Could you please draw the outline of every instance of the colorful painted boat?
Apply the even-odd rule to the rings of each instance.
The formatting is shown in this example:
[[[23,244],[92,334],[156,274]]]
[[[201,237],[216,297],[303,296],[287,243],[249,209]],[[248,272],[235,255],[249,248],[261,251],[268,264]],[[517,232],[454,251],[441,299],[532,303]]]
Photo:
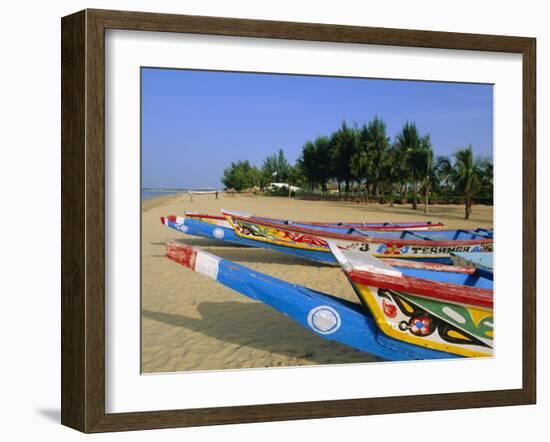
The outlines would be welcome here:
[[[166,254],[168,258],[194,271],[202,274],[248,297],[268,305],[296,322],[321,338],[337,342],[388,360],[440,359],[457,357],[457,355],[444,351],[430,349],[428,346],[418,345],[394,338],[383,333],[369,310],[360,305],[294,284],[289,283],[205,252],[197,248],[174,242],[167,242],[166,247]]]
[[[299,258],[331,265],[338,265],[336,259],[327,247],[321,250],[314,250],[301,247],[290,247],[278,244],[265,242],[260,242],[236,234],[229,221],[225,218],[215,216],[194,214],[194,217],[187,214],[183,217],[178,217],[173,215],[160,218],[162,224],[181,233],[210,239],[223,241],[240,246],[255,247],[259,247],[276,251]]]
[[[258,247],[258,242],[245,238],[240,237],[235,234],[234,230],[224,218],[224,223],[218,223],[214,217],[210,218],[202,219],[195,217],[177,217],[172,215],[167,217],[161,217],[160,220],[162,224],[181,233],[225,242],[239,246]],[[260,247],[273,250],[302,259],[334,265],[337,265],[337,261],[332,254],[325,251],[317,251],[295,248],[291,248],[275,244],[263,243]]]
[[[342,248],[353,250],[378,257],[408,258],[418,260],[426,260],[432,262],[451,263],[450,252],[493,252],[493,231],[488,229],[466,230],[445,230],[420,232],[407,230],[395,231],[389,231],[357,230],[357,234],[353,235],[280,224],[266,221],[259,221],[255,218],[250,218],[236,212],[224,211],[224,215],[240,238],[256,241],[259,247],[268,244],[283,246],[288,248],[305,250],[313,252],[324,252],[330,255],[329,242],[333,242]]]
[[[382,223],[330,222],[297,221],[274,218],[261,217],[246,213],[242,213],[243,216],[256,220],[260,222],[266,221],[272,223],[322,230],[353,234],[357,229],[362,230],[377,230],[390,231],[407,229],[413,231],[439,230],[443,227],[443,223],[433,223],[429,221],[399,222],[395,223],[385,222]],[[185,212],[186,217],[195,219],[220,225],[225,225],[227,222],[224,216],[218,216],[189,212]]]
[[[331,249],[354,288],[362,303],[367,307],[374,317],[380,330],[389,337],[418,346],[469,357],[484,357],[493,355],[493,278],[487,278],[474,267],[461,267],[436,264],[428,264],[399,260],[382,261],[369,255],[347,250],[343,250],[334,244],[330,244]]]

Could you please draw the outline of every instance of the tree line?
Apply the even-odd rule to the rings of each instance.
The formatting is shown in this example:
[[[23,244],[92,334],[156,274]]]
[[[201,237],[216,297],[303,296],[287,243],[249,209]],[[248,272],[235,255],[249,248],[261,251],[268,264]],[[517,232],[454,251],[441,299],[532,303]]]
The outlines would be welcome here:
[[[319,136],[304,143],[301,154],[294,165],[289,164],[281,148],[276,154],[268,156],[259,168],[246,161],[233,162],[224,172],[222,182],[226,188],[233,188],[238,191],[254,187],[264,189],[272,182],[281,182],[307,189],[311,192],[327,193],[330,185],[337,185],[338,195],[361,194],[365,200],[386,201],[392,206],[394,201],[412,198],[412,208],[417,210],[420,198],[424,200],[424,211],[428,213],[429,199],[433,195],[462,197],[464,201],[466,220],[470,216],[474,196],[481,194],[492,200],[493,190],[493,164],[489,158],[476,159],[471,145],[457,150],[451,157],[434,155],[430,134],[421,135],[414,122],[406,122],[392,141],[387,133],[386,125],[382,119],[377,117],[360,126],[343,122],[339,128],[328,136]]]

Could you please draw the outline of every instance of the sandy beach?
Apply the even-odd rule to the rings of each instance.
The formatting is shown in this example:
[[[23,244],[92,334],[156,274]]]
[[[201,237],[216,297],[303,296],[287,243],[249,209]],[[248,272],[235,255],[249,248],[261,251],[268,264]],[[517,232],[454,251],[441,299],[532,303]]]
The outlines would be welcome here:
[[[165,257],[165,241],[178,240],[273,276],[357,302],[356,296],[340,269],[300,260],[273,251],[232,246],[225,243],[181,234],[162,225],[159,220],[160,216],[183,215],[184,210],[218,214],[221,208],[251,212],[262,216],[317,221],[365,221],[369,222],[430,220],[443,222],[447,228],[492,227],[493,206],[475,205],[470,220],[463,220],[464,206],[431,205],[429,215],[424,214],[422,204],[416,212],[407,205],[390,207],[386,205],[320,201],[305,201],[286,198],[220,194],[218,201],[214,195],[194,195],[192,202],[189,196],[164,196],[145,200],[142,205],[142,367],[143,373],[293,366],[319,364],[359,363],[377,361],[375,357],[323,339],[307,331],[276,311],[172,262]]]

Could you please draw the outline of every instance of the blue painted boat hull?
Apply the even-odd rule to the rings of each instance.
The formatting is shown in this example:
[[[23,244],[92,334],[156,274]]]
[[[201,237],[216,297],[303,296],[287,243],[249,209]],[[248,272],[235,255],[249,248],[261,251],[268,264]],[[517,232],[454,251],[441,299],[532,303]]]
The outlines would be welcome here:
[[[330,251],[324,252],[287,247],[248,239],[237,236],[232,228],[223,227],[189,218],[181,218],[179,222],[169,220],[168,218],[163,218],[163,223],[167,226],[181,233],[227,242],[237,245],[258,248],[263,248],[276,251],[299,258],[311,261],[332,265],[339,265]],[[452,264],[451,258],[416,258],[415,261],[445,264]]]
[[[458,357],[449,353],[433,350],[399,341],[385,335],[379,330],[374,319],[364,307],[338,298],[278,279],[243,266],[206,253],[186,245],[167,243],[167,256],[177,262],[209,276],[218,282],[250,298],[262,302],[290,318],[305,328],[324,339],[337,342],[367,353],[389,360],[445,359]],[[196,257],[189,258],[189,253],[202,254],[200,259]],[[180,257],[177,250],[182,251]],[[206,271],[195,268],[200,267]]]
[[[318,251],[312,251],[301,249],[286,247],[273,244],[262,243],[237,236],[232,228],[223,227],[189,218],[181,219],[181,222],[175,222],[165,218],[163,223],[167,226],[182,233],[206,238],[223,241],[242,246],[246,246],[258,248],[259,247],[284,253],[289,255],[307,260],[334,265],[339,265],[330,250],[326,252]]]

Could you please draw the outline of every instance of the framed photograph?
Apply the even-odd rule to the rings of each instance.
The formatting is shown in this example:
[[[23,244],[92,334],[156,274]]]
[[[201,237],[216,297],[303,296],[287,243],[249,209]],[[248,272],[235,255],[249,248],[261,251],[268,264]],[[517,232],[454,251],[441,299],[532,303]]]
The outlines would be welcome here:
[[[62,423],[85,433],[528,404],[536,401],[536,193],[535,38],[98,10],[87,10],[62,18]]]

